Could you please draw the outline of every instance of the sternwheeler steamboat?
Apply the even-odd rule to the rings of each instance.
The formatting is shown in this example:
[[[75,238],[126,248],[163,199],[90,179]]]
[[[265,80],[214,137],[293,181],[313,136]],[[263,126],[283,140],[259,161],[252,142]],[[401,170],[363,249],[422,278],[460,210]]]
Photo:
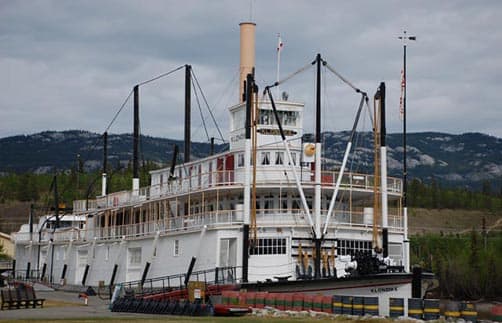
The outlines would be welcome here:
[[[403,182],[398,178],[387,177],[385,141],[385,85],[381,83],[373,99],[338,74],[319,54],[311,65],[319,72],[324,65],[338,76],[360,96],[359,109],[340,169],[329,172],[321,169],[320,89],[321,76],[317,76],[316,131],[313,142],[303,142],[304,104],[274,99],[270,89],[282,82],[266,87],[262,97],[254,80],[254,23],[241,23],[241,58],[239,103],[230,108],[229,151],[190,161],[190,121],[186,121],[184,163],[176,165],[176,156],[171,167],[151,171],[151,184],[141,188],[139,184],[137,153],[138,131],[135,126],[135,176],[131,190],[107,194],[106,174],[103,174],[102,195],[90,200],[74,201],[72,214],[51,214],[41,217],[38,224],[25,225],[14,235],[16,247],[16,268],[31,276],[36,270],[38,278],[56,284],[95,286],[145,280],[160,277],[180,277],[168,283],[182,285],[190,279],[203,279],[208,282],[237,284],[241,288],[258,291],[297,291],[379,296],[382,309],[387,308],[388,297],[422,297],[423,290],[419,275],[410,272],[409,248],[406,215],[401,206]],[[370,101],[375,101],[372,110],[375,135],[375,170],[374,174],[354,173],[345,169],[361,110],[370,107]],[[136,111],[138,91],[137,85],[134,89]]]

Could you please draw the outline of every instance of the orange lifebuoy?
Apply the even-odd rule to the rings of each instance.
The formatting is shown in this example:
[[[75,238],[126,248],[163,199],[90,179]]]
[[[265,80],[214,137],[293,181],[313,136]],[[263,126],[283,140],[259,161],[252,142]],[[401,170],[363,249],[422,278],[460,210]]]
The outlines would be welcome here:
[[[306,145],[305,144],[304,152],[306,156],[311,157],[315,154],[315,145],[311,143]]]

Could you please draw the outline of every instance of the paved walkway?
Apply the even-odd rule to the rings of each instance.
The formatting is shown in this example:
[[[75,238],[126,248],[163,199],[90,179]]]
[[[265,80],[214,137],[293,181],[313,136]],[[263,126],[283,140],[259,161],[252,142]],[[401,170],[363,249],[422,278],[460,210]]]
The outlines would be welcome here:
[[[84,305],[83,299],[78,299],[78,293],[74,293],[59,291],[37,291],[37,297],[46,299],[43,308],[13,309],[0,311],[0,321],[11,321],[15,319],[71,319],[86,318],[109,317],[160,317],[157,315],[145,314],[127,313],[111,312],[108,308],[109,300],[103,300],[96,296],[90,296],[88,299],[88,306]],[[57,302],[65,302],[66,304],[56,306]]]

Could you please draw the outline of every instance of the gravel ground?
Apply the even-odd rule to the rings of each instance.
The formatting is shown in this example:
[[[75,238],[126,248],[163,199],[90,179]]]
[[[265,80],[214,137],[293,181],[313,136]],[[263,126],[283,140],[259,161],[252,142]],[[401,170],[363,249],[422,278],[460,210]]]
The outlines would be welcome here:
[[[78,293],[74,293],[59,291],[37,291],[37,297],[46,299],[43,308],[13,309],[0,311],[0,321],[11,321],[17,319],[78,319],[87,318],[110,317],[114,317],[118,318],[123,317],[140,317],[144,318],[153,317],[159,317],[155,315],[111,312],[108,308],[109,300],[103,300],[96,296],[92,296],[88,297],[88,305],[84,305],[84,300],[78,298]]]

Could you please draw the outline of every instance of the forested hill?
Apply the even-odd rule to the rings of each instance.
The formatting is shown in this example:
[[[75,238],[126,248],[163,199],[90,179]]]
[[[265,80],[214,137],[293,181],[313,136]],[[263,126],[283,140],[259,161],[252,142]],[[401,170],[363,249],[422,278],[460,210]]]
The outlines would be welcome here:
[[[408,134],[408,169],[410,178],[418,178],[425,182],[438,181],[445,185],[460,187],[481,188],[482,184],[488,182],[494,190],[500,190],[502,185],[502,139],[478,133],[467,133],[459,135],[431,132]],[[13,136],[0,139],[0,174],[32,172],[37,173],[48,173],[80,167],[87,171],[97,169],[101,166],[103,147],[101,135],[85,131],[72,130],[60,132],[48,131],[30,135]],[[155,162],[160,165],[166,165],[170,163],[174,143],[183,148],[182,142],[170,139],[141,136],[141,159]],[[127,166],[132,158],[132,136],[128,134],[109,134],[108,140],[109,165],[112,167]],[[323,134],[324,152],[324,159],[327,165],[339,168],[348,138],[350,132],[329,132]],[[371,133],[360,133],[355,140],[357,149],[353,150],[353,158],[349,165],[353,171],[371,171],[373,160],[372,137]],[[390,175],[399,176],[402,170],[402,134],[389,134],[387,138],[389,170]],[[207,156],[210,150],[210,143],[192,143],[192,159]],[[228,145],[220,144],[215,147],[216,152],[224,151]]]

